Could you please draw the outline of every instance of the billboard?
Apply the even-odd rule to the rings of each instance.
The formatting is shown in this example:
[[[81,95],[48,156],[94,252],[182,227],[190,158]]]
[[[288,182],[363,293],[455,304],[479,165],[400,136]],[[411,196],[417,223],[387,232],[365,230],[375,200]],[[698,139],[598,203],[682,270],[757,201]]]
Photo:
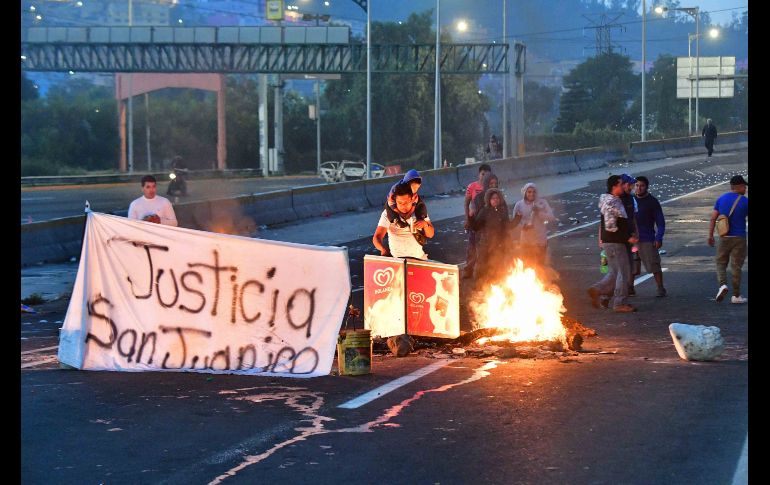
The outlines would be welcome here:
[[[734,95],[735,56],[721,57],[677,57],[677,99],[700,98],[726,98],[735,96]],[[696,82],[699,77],[699,90]]]
[[[283,0],[266,0],[266,16],[267,20],[284,20],[284,11]]]

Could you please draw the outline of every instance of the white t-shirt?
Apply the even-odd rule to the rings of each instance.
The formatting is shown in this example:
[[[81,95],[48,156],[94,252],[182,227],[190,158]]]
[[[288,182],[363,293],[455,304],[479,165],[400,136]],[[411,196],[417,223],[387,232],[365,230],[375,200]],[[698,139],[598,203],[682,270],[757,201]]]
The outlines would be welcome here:
[[[388,245],[392,256],[399,257],[412,257],[422,259],[427,259],[427,254],[424,253],[423,248],[417,241],[412,233],[414,224],[417,221],[413,215],[407,219],[409,226],[403,228],[394,223],[389,222],[387,216],[387,211],[383,210],[377,226],[387,228],[388,240]],[[428,216],[424,220],[430,222]]]
[[[171,202],[164,197],[157,195],[153,199],[149,199],[144,196],[134,200],[129,206],[128,215],[128,219],[139,220],[143,220],[146,216],[155,214],[160,217],[161,224],[173,226],[179,226]]]

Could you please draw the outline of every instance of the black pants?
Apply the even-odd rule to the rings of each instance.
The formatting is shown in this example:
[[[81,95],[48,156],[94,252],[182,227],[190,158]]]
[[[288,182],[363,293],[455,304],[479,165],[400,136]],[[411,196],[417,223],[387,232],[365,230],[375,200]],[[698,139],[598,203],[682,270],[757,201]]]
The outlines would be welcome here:
[[[713,151],[713,148],[714,140],[710,138],[706,138],[705,141],[705,147],[707,148],[708,152],[708,156],[711,156]]]

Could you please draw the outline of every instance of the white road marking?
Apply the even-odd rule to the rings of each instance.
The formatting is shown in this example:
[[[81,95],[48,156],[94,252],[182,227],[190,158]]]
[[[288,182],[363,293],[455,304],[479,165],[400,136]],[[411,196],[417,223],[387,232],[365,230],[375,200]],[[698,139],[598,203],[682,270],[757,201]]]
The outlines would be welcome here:
[[[58,357],[54,355],[52,356],[46,356],[34,361],[23,364],[21,364],[21,369],[30,368],[28,367],[33,367],[49,363],[58,361]]]
[[[670,199],[660,202],[661,204],[665,204],[700,192],[714,188],[727,183],[727,181],[723,182],[699,189]],[[548,238],[549,239],[563,235],[571,232],[585,228],[600,222],[600,220],[596,220],[589,223],[583,224],[570,229],[549,235]]]
[[[54,346],[46,347],[32,350],[22,351],[21,354],[22,355],[30,354],[35,353],[56,349],[58,348],[58,344]]]
[[[748,485],[748,434],[744,443],[742,452],[736,468],[732,482],[732,485]]]
[[[653,277],[653,273],[648,273],[644,275],[639,277],[634,280],[634,285],[636,285],[645,281]],[[668,268],[661,268],[661,271],[664,272],[668,270]]]
[[[396,379],[386,384],[348,401],[338,406],[339,408],[354,409],[364,405],[400,387],[435,371],[451,362],[451,360],[444,360],[419,369],[412,373]]]

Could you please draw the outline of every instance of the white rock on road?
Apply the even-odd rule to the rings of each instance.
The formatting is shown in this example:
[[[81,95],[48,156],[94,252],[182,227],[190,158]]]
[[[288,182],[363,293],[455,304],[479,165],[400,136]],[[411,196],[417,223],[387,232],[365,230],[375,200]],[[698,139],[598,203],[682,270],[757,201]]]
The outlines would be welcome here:
[[[715,326],[694,325],[679,323],[671,323],[669,329],[676,349],[680,357],[685,360],[695,360],[702,361],[713,360],[723,352],[724,348],[724,342],[719,328]]]

